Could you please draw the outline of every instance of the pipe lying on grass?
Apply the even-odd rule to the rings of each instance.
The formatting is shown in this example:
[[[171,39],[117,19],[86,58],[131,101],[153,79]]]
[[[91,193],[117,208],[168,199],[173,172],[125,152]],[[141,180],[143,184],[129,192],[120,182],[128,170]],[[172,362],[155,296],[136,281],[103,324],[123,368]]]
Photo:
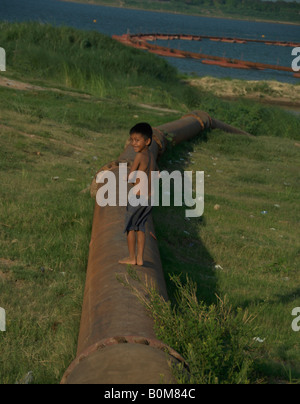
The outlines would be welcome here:
[[[131,291],[124,287],[117,278],[127,276],[127,266],[119,264],[118,260],[129,253],[126,238],[123,232],[125,207],[119,206],[111,206],[101,207],[95,202],[92,231],[81,320],[76,358],[71,364],[62,378],[61,384],[142,384],[175,383],[170,364],[185,363],[184,359],[173,349],[157,339],[154,332],[154,323],[142,304]],[[206,129],[217,128],[244,134],[244,132],[211,118],[206,112],[195,111],[175,121],[154,128],[153,140],[150,148],[156,159],[166,150],[169,141],[174,145],[197,136]],[[136,265],[136,271],[141,280],[155,285],[159,293],[164,299],[168,299],[161,261],[151,214],[146,224],[146,236],[143,268]],[[117,160],[103,167],[100,171],[111,170],[119,182],[119,163],[124,162],[131,163],[136,154],[128,141],[124,150]],[[91,188],[91,195],[95,198],[98,186],[94,178]],[[117,201],[119,187],[117,183]]]

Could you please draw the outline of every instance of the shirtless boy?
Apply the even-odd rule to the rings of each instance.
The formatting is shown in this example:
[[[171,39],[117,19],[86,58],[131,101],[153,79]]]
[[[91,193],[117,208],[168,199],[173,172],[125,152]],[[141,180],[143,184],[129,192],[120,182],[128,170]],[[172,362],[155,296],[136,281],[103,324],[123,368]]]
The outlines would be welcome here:
[[[130,138],[131,144],[136,154],[136,156],[128,176],[131,181],[134,171],[143,171],[148,177],[148,190],[146,189],[145,195],[141,195],[140,190],[135,194],[138,196],[143,197],[148,199],[148,206],[139,205],[136,207],[131,205],[130,200],[128,202],[126,212],[124,232],[127,232],[127,238],[129,254],[130,256],[118,261],[122,264],[129,264],[142,266],[144,262],[143,260],[145,241],[145,224],[149,216],[152,209],[151,202],[151,171],[155,171],[156,167],[156,163],[154,157],[149,148],[152,141],[152,127],[147,123],[139,123],[130,130]],[[138,177],[135,184],[139,184],[140,180]],[[136,239],[137,241],[137,252],[136,249]]]

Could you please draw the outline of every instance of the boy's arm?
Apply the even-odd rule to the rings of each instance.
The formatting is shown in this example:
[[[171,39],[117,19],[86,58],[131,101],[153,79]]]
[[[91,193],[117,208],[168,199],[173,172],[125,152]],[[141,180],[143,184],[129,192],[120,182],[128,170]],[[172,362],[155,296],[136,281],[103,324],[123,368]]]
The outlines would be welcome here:
[[[138,153],[135,158],[135,159],[132,164],[130,171],[128,175],[127,181],[128,181],[131,175],[134,171],[137,171],[140,165],[141,160],[141,156],[140,153]]]
[[[131,167],[130,172],[131,174],[133,171],[137,171],[139,167],[141,160],[141,154],[139,153],[138,152],[133,162]]]

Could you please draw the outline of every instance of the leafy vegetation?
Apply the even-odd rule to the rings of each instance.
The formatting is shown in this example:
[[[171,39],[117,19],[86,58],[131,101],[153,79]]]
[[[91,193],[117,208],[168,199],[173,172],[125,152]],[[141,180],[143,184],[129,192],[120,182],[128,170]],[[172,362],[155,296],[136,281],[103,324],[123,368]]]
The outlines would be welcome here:
[[[163,341],[182,355],[188,366],[188,373],[183,364],[178,365],[173,367],[173,373],[178,383],[185,384],[249,384],[254,374],[250,352],[255,350],[251,341],[251,328],[250,324],[253,319],[244,311],[240,309],[238,313],[234,313],[225,298],[223,302],[219,297],[216,303],[209,305],[197,298],[197,285],[187,278],[184,284],[178,275],[169,277],[176,290],[176,305],[172,305],[170,301],[165,301],[158,293],[156,289],[147,284],[143,285],[134,269],[130,265],[127,272],[133,280],[138,281],[139,287],[133,286],[130,278],[118,279],[139,298],[154,319],[157,337]]]

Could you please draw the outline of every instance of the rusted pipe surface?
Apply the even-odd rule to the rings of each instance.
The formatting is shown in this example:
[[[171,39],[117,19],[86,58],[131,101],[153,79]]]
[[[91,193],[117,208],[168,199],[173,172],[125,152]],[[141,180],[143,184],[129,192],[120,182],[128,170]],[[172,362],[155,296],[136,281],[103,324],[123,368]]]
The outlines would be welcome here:
[[[72,369],[70,373],[65,375],[61,383],[76,384],[170,384],[174,384],[175,380],[170,371],[170,364],[179,362],[177,360],[163,351],[151,346],[136,344],[120,344],[108,346],[104,349],[98,350],[93,352],[83,359]]]
[[[219,129],[224,131],[230,133],[245,135],[249,137],[254,137],[254,135],[250,134],[249,133],[242,130],[234,127],[225,123],[214,118],[212,118],[211,127],[213,129]]]

